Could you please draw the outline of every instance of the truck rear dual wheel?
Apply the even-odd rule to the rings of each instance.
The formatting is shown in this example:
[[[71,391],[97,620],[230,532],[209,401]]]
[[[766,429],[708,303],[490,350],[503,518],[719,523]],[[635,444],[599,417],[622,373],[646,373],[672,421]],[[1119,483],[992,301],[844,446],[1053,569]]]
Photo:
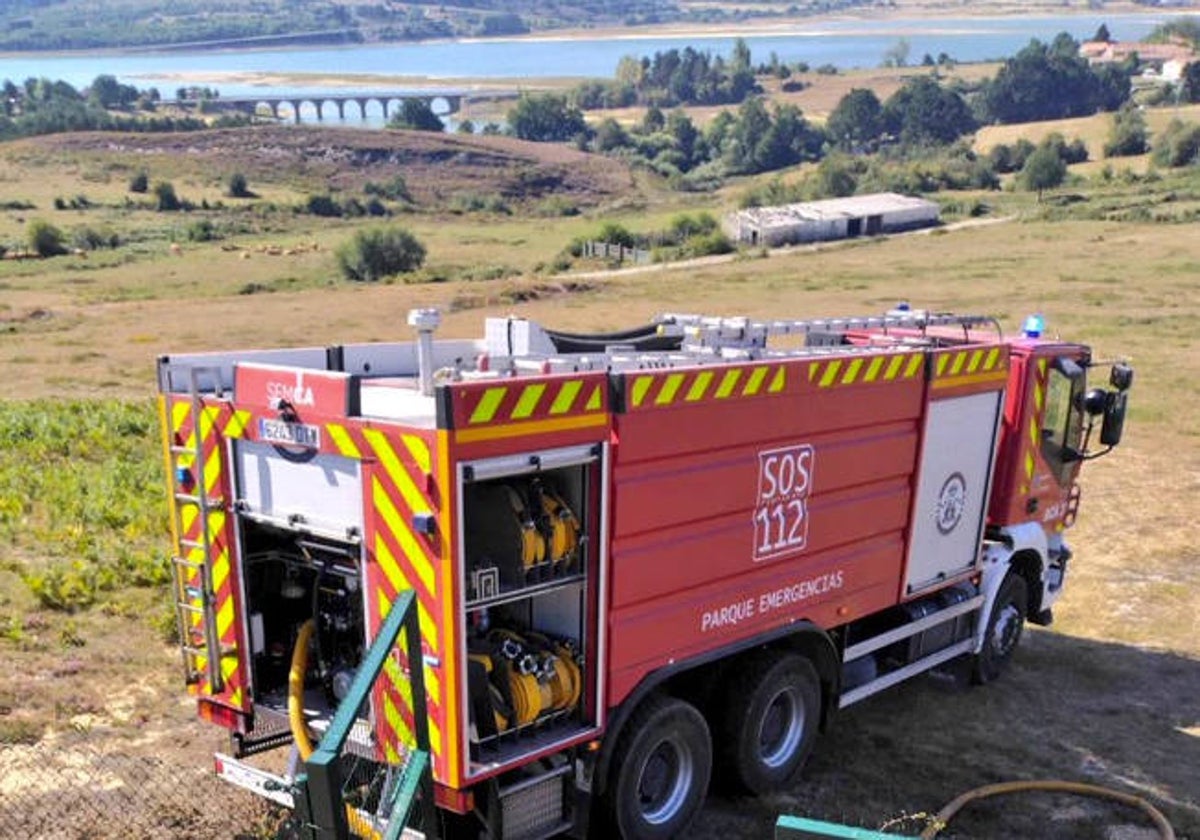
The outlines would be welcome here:
[[[634,714],[625,728],[613,756],[614,777],[607,791],[608,806],[612,823],[625,840],[658,840],[678,836],[697,815],[706,795],[712,768],[712,748],[709,730],[703,716],[694,706],[680,699],[660,696],[650,698]]]
[[[756,655],[735,671],[728,682],[722,714],[723,762],[734,784],[752,793],[762,794],[776,790],[794,778],[810,753],[816,736],[820,714],[820,686],[816,672],[809,660],[795,653],[768,651]]]
[[[988,617],[981,650],[975,657],[971,680],[977,684],[985,684],[998,678],[1011,660],[1020,642],[1028,609],[1028,590],[1026,582],[1019,574],[1010,571],[1001,584]]]

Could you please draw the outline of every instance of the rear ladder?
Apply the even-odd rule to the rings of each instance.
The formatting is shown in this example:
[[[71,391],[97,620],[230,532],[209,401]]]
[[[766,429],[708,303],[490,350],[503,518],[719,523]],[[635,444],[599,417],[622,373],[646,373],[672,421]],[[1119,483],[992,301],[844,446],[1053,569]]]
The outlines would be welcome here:
[[[166,453],[172,484],[172,531],[175,537],[175,552],[172,559],[176,617],[185,678],[188,684],[198,684],[207,676],[210,694],[220,694],[224,687],[220,661],[225,652],[220,647],[211,564],[213,536],[211,532],[210,512],[224,509],[224,499],[209,494],[204,475],[204,444],[201,432],[201,419],[205,410],[201,379],[206,375],[212,377],[217,395],[221,395],[220,372],[215,368],[193,367],[188,370],[192,423],[192,432],[186,441],[178,441],[167,416],[163,418],[167,437]],[[185,528],[185,509],[195,510],[194,527]]]

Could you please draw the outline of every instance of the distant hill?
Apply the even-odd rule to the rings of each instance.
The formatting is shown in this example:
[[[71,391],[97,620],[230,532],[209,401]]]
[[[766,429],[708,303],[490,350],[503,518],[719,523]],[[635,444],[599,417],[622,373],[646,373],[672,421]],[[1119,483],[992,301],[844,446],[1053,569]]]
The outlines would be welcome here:
[[[692,22],[734,23],[752,19],[831,11],[857,5],[865,0],[808,0],[789,5],[763,0],[748,0],[734,4],[691,4],[681,0],[491,0],[400,2],[396,0],[172,0],[171,4],[155,0],[5,0],[0,5],[0,51],[17,51],[185,46],[227,47],[308,43],[349,43],[477,36],[502,36],[567,27],[636,26],[685,21]]]

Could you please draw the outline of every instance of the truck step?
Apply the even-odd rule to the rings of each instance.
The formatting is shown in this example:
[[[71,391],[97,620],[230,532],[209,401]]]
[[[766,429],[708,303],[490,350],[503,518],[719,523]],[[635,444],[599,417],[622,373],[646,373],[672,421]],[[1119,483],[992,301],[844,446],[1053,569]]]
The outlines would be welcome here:
[[[974,638],[968,638],[913,662],[903,667],[887,673],[842,694],[839,700],[839,708],[844,708],[920,673],[924,672],[959,656],[970,652],[974,644]]]
[[[902,640],[918,634],[938,625],[982,608],[985,598],[979,595],[940,610],[920,619],[847,647],[843,656],[843,662],[850,662]]]

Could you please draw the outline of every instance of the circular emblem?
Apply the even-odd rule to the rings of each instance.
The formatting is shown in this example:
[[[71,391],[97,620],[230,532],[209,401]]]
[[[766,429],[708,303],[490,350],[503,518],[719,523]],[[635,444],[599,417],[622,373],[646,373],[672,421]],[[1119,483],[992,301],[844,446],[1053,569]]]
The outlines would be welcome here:
[[[955,472],[948,477],[940,490],[935,513],[935,520],[938,531],[944,535],[950,534],[957,526],[962,518],[965,509],[966,499],[966,484],[965,479],[961,473]]]

